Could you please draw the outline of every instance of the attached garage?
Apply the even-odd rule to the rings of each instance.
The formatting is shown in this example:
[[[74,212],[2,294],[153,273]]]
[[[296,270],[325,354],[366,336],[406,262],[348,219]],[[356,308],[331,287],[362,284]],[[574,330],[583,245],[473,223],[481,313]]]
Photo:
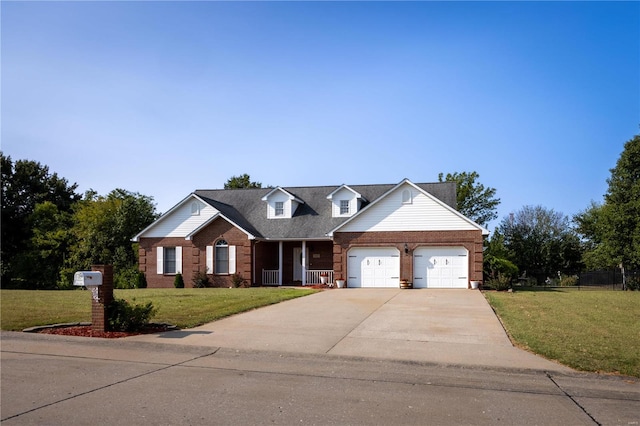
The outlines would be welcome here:
[[[364,248],[360,247],[350,249],[348,253],[347,276],[347,283],[348,287],[376,287],[380,288],[389,287],[399,288],[400,270],[400,254],[398,249],[391,247],[378,247]]]
[[[413,284],[414,288],[468,288],[469,273],[468,254],[467,250],[463,247],[421,247],[414,250],[414,275]]]

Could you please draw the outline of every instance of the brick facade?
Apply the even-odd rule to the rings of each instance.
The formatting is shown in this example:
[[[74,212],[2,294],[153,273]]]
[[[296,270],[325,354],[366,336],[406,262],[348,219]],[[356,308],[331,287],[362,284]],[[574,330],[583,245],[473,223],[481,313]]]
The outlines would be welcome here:
[[[156,259],[157,247],[183,246],[182,271],[185,287],[193,287],[192,280],[196,272],[206,270],[206,245],[214,246],[218,240],[223,239],[230,245],[236,246],[236,272],[252,285],[262,285],[262,269],[278,269],[279,242],[273,242],[249,240],[246,234],[224,220],[216,220],[200,232],[190,241],[180,238],[141,238],[139,255],[141,271],[145,272],[149,288],[173,288],[175,274],[156,274]],[[350,249],[356,247],[396,247],[400,253],[400,276],[409,279],[413,276],[413,251],[420,247],[439,247],[462,246],[468,250],[469,281],[482,281],[483,245],[483,236],[480,230],[474,231],[371,232],[365,233],[335,233],[333,242],[308,242],[310,269],[333,269],[335,279],[347,279],[347,254]],[[283,285],[300,283],[293,281],[293,251],[295,247],[302,247],[302,242],[283,242]],[[228,287],[232,285],[230,274],[219,275],[209,274],[211,285],[215,287]],[[408,253],[404,252],[407,244]]]
[[[339,233],[334,233],[333,264],[335,278],[347,278],[347,254],[350,249],[356,247],[396,247],[401,254],[400,259],[400,277],[408,279],[413,276],[413,251],[420,247],[434,247],[463,246],[468,250],[469,272],[469,281],[481,281],[483,276],[483,236],[481,231],[422,231]],[[409,252],[405,254],[405,244],[406,244]]]
[[[191,241],[180,237],[152,238],[141,238],[139,244],[139,269],[145,273],[148,287],[153,288],[170,288],[174,287],[175,274],[157,274],[157,247],[182,247],[182,274],[186,289],[193,286],[193,278],[198,271],[204,272],[206,268],[206,246],[215,246],[216,242],[222,239],[226,241],[228,245],[236,247],[236,273],[243,277],[247,282],[252,282],[252,274],[253,242],[249,240],[246,234],[223,219],[217,219],[195,235]],[[232,274],[220,274],[208,273],[209,279],[212,287],[228,287],[232,285]]]

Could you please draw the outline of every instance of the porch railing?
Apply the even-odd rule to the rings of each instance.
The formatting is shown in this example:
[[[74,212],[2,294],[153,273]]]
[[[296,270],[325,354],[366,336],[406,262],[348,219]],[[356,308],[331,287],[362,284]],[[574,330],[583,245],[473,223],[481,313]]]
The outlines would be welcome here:
[[[267,270],[263,269],[262,272],[262,284],[265,285],[279,285],[279,271],[278,269],[274,270]]]
[[[333,270],[306,270],[306,284],[309,285],[321,284],[321,275],[326,275],[326,283],[329,284],[334,282],[334,274]]]
[[[334,282],[334,274],[333,270],[306,270],[306,284],[309,285],[322,284],[321,275],[326,275],[326,283],[330,284]],[[262,269],[262,285],[279,285],[279,269],[272,270]]]

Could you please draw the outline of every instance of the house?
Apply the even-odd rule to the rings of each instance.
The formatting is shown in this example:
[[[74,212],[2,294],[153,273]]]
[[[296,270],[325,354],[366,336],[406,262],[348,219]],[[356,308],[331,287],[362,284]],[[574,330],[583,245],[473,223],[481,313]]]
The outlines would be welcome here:
[[[321,276],[327,276],[329,282],[343,278],[349,287],[398,287],[400,278],[413,282],[414,288],[469,288],[471,281],[482,281],[482,257],[483,239],[489,232],[456,210],[456,186],[453,182],[416,184],[404,178],[399,184],[353,185],[220,190],[197,190],[185,198],[132,239],[139,243],[139,267],[146,275],[148,286],[153,288],[172,287],[175,274],[181,273],[188,288],[196,272],[206,272],[214,286],[228,287],[235,273],[254,286],[290,285],[307,285],[320,283]]]

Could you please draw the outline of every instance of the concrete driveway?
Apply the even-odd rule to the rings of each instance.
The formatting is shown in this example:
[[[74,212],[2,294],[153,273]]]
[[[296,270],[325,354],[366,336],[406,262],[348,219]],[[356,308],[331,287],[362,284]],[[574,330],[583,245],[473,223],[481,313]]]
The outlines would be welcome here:
[[[511,343],[496,316],[480,292],[471,290],[393,289],[334,289],[247,312],[191,329],[131,337],[126,340],[242,349],[351,356],[456,365],[481,366],[514,369],[565,372],[573,370],[516,348]]]

